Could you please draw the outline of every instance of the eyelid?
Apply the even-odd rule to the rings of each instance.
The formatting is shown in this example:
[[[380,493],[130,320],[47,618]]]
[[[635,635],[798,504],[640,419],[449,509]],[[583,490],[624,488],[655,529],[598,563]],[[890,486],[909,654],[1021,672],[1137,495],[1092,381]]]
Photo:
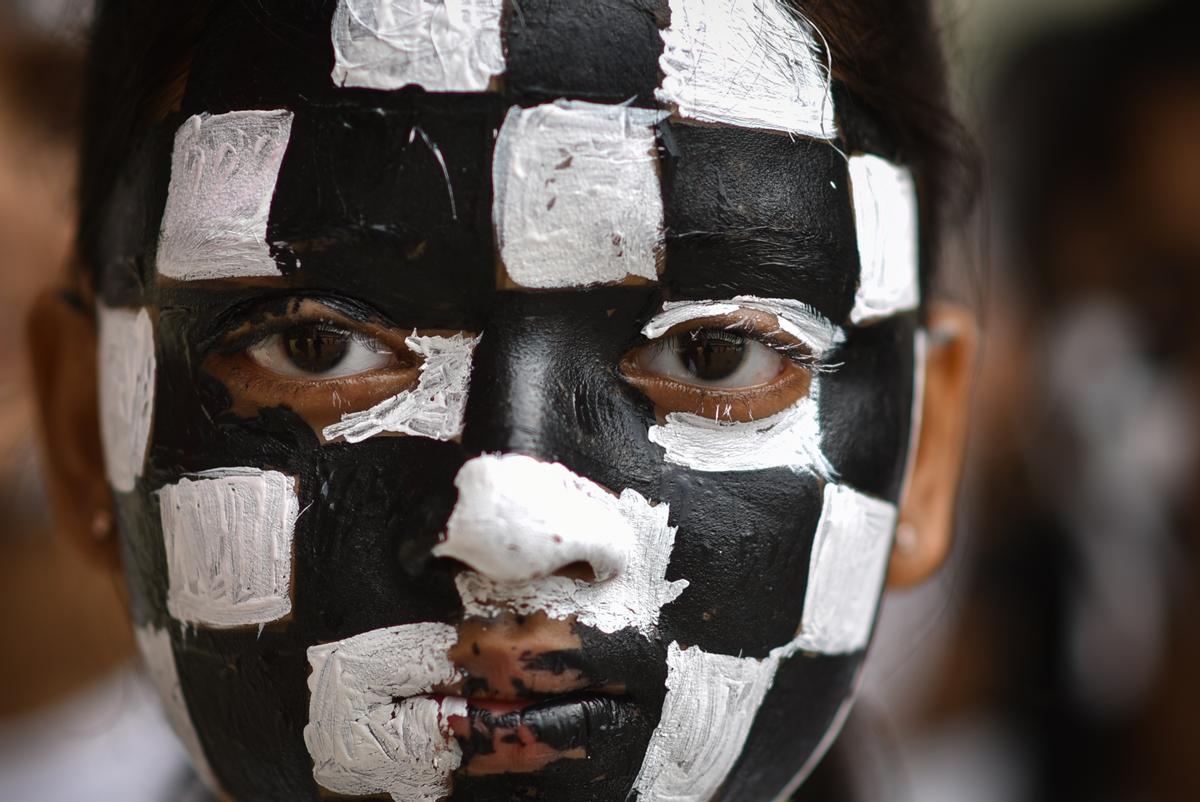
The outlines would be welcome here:
[[[696,321],[732,319],[739,315],[746,317],[761,315],[774,316],[776,323],[774,330],[788,334],[808,348],[815,361],[824,361],[845,339],[845,332],[814,308],[795,299],[737,296],[727,300],[664,301],[662,311],[645,324],[641,332],[647,339],[654,340],[671,332],[682,324]],[[754,336],[767,334],[763,327],[755,326],[751,328]]]
[[[215,352],[227,356],[235,355],[262,342],[270,336],[284,333],[304,324],[326,326],[333,331],[343,331],[357,339],[370,339],[383,345],[402,357],[410,352],[405,343],[409,330],[390,327],[380,322],[370,322],[350,316],[334,309],[317,298],[289,298],[287,309],[265,313],[261,309],[253,311],[244,318],[242,323],[219,339]]]

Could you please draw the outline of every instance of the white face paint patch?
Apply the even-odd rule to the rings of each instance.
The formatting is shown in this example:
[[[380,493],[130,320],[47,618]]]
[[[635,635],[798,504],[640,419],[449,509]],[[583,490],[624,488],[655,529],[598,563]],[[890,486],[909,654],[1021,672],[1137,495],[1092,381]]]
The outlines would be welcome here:
[[[873,155],[855,155],[848,160],[861,266],[860,282],[851,316],[851,323],[860,324],[914,309],[919,302],[918,263],[918,207],[915,186],[910,171]]]
[[[99,333],[99,371],[100,383],[99,410],[105,462],[110,484],[117,492],[132,492],[136,479],[142,475],[151,424],[155,389],[156,363],[153,327],[146,309],[120,309],[99,305],[97,309]]]
[[[157,690],[169,723],[187,752],[199,776],[210,789],[217,789],[218,786],[190,717],[179,681],[170,635],[169,631],[146,626],[134,628],[135,638],[149,676]]]
[[[830,140],[837,136],[829,75],[812,26],[777,0],[670,0],[670,27],[661,33],[665,45],[659,63],[664,77],[655,97],[686,119],[749,128],[764,129]]]
[[[809,395],[777,414],[748,422],[721,420],[688,413],[668,413],[664,424],[651,426],[648,435],[650,440],[663,448],[666,462],[705,472],[747,471],[783,466],[797,472],[810,471],[824,477],[834,477],[835,471],[822,452],[817,396],[819,379],[814,376]]]
[[[893,505],[870,497],[844,486],[827,483],[824,490],[824,501],[813,544],[801,629],[795,645],[801,650],[827,654],[851,653],[866,648],[882,590],[896,522],[896,509]]]
[[[304,730],[304,740],[314,763],[313,778],[327,791],[354,796],[388,793],[398,802],[434,802],[450,792],[449,775],[461,764],[462,751],[448,729],[448,716],[467,714],[465,699],[448,697],[441,701],[422,695],[461,678],[446,654],[458,639],[454,627],[441,623],[417,623],[372,631],[336,642],[309,648],[308,657],[312,670],[308,682],[310,693],[309,721]]]
[[[660,337],[676,326],[690,321],[728,315],[734,315],[743,310],[766,312],[776,317],[780,331],[787,333],[806,345],[815,357],[820,358],[844,341],[845,335],[841,329],[807,304],[791,299],[760,298],[752,296],[737,296],[729,300],[669,301],[664,303],[662,312],[650,320],[642,330],[642,334],[649,339]]]
[[[322,431],[326,442],[342,438],[353,444],[385,432],[449,440],[461,436],[474,349],[481,338],[471,338],[458,334],[451,337],[419,336],[415,334],[406,338],[405,345],[422,359],[418,387],[404,391],[366,410],[343,414],[340,422],[327,427]]]
[[[662,606],[678,597],[688,582],[664,580],[674,542],[675,528],[668,526],[668,504],[653,506],[635,491],[627,490],[618,498],[561,465],[542,463],[520,454],[476,457],[465,465],[456,481],[460,496],[448,524],[446,541],[433,549],[438,556],[455,557],[478,570],[460,573],[455,579],[467,615],[491,616],[508,609],[524,615],[540,611],[556,619],[576,616],[580,622],[610,633],[632,626],[648,636],[656,625]],[[598,578],[593,582],[549,574],[574,562],[587,562]]]
[[[639,802],[707,802],[719,789],[740,755],[758,710],[773,681],[780,659],[775,653],[763,660],[708,653],[696,647],[682,649],[673,641],[668,648],[667,692],[660,722],[653,733],[635,784]]]
[[[512,108],[506,117],[496,143],[493,170],[494,201],[493,216],[501,257],[510,278],[519,286],[534,288],[578,287],[617,282],[629,276],[655,279],[662,236],[663,212],[654,127],[665,115],[660,111],[562,100],[528,109]]]
[[[185,622],[215,627],[231,627],[266,623],[280,619],[291,612],[290,582],[292,573],[294,526],[299,513],[295,479],[282,473],[251,468],[228,468],[203,472],[162,488],[158,493],[169,580],[167,607],[172,616]]]
[[[202,114],[189,118],[176,132],[168,194],[161,227],[157,256],[157,271],[163,277],[184,280],[280,275],[266,241],[269,210],[283,157],[290,138],[293,113],[283,110],[269,111],[238,111],[217,115]]]
[[[332,38],[335,59],[332,80],[338,86],[393,90],[414,84],[432,92],[481,92],[487,90],[492,79],[505,71],[505,59],[501,36],[502,0],[339,0],[333,19]]]

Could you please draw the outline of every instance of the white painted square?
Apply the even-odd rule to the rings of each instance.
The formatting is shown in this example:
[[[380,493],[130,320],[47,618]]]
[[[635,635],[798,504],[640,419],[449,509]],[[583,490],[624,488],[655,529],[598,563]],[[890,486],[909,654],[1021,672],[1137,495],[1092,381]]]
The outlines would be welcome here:
[[[801,631],[796,644],[802,650],[828,654],[852,653],[865,648],[868,642],[886,573],[896,521],[896,508],[891,504],[870,497],[845,486],[830,482],[825,485],[823,507],[813,543]]]
[[[671,26],[661,34],[665,45],[659,63],[664,78],[655,96],[683,118],[701,122],[768,130],[829,140],[837,136],[829,74],[813,27],[778,0],[670,0]]]
[[[251,468],[226,468],[203,472],[162,488],[158,493],[169,580],[167,603],[170,614],[181,621],[220,628],[269,623],[290,614],[294,529],[299,510],[295,479],[282,473]]]
[[[119,492],[131,492],[143,471],[152,419],[156,376],[156,361],[153,325],[145,308],[124,309],[99,305],[97,309],[99,336],[99,408],[102,440],[107,474],[113,489]]]
[[[501,257],[510,278],[519,286],[534,288],[580,287],[618,282],[629,276],[655,279],[663,227],[663,205],[657,160],[655,126],[664,113],[618,105],[605,105],[574,101],[558,101],[527,109],[513,107],[505,119],[496,144],[493,171],[494,202],[493,215]]]
[[[176,134],[172,158],[170,183],[160,233],[157,256],[157,271],[163,277],[182,280],[194,280],[281,275],[266,242],[269,211],[280,169],[290,137],[293,114],[285,110],[266,111],[237,111],[217,115],[199,114],[182,123]]]
[[[332,22],[332,37],[335,59],[332,80],[338,86],[391,90],[413,85],[435,92],[481,92],[487,90],[493,78],[504,73],[505,60],[501,36],[502,0],[339,0]]]
[[[215,791],[219,788],[189,713],[180,683],[169,630],[146,626],[139,626],[134,629],[135,638],[148,675],[158,694],[169,724],[186,750],[194,768],[207,787]]]
[[[848,160],[861,266],[860,280],[850,322],[861,324],[917,308],[919,301],[918,265],[918,205],[914,181],[910,171],[873,155],[854,155]]]

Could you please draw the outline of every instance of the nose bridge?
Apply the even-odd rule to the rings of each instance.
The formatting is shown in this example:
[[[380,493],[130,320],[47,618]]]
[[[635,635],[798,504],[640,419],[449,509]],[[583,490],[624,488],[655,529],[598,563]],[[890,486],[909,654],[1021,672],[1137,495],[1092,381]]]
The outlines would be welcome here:
[[[599,485],[577,475],[561,464],[544,462],[521,454],[483,455],[465,462],[455,478],[459,498],[447,523],[445,540],[434,548],[434,555],[456,559],[498,582],[521,582],[548,576],[574,563],[588,563],[598,582],[613,578],[624,572],[636,537],[631,524],[620,511],[617,498]]]

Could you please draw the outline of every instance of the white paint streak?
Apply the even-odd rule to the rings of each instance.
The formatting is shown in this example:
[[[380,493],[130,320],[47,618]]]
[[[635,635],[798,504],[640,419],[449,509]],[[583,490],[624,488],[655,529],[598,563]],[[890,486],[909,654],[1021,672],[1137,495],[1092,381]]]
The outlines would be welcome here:
[[[844,486],[826,483],[823,508],[814,539],[800,633],[794,646],[800,650],[828,654],[851,653],[865,648],[868,642],[883,584],[896,522],[896,510],[893,505],[870,497]]]
[[[151,425],[155,389],[156,363],[153,327],[146,309],[121,309],[99,305],[97,309],[99,333],[99,371],[100,383],[99,410],[105,462],[110,483],[117,492],[131,492],[134,488],[136,479],[142,475]]]
[[[191,719],[180,685],[170,634],[167,630],[146,626],[141,626],[134,629],[135,638],[150,678],[157,690],[169,723],[187,752],[197,773],[209,789],[216,791],[218,786]]]
[[[616,282],[628,277],[657,278],[657,259],[662,240],[663,210],[656,151],[655,126],[665,115],[660,111],[562,100],[528,109],[511,108],[497,138],[493,168],[493,217],[502,260],[511,279],[520,286],[534,288],[576,287]]]
[[[664,448],[666,462],[705,472],[741,471],[785,467],[797,472],[810,471],[824,477],[834,477],[835,471],[821,450],[821,436],[817,398],[819,378],[813,377],[809,395],[782,411],[756,421],[743,422],[714,419],[689,413],[668,413],[664,424],[651,425],[648,439]]]
[[[660,722],[653,733],[640,771],[634,785],[640,802],[706,802],[714,796],[740,755],[758,710],[772,683],[781,658],[774,654],[762,660],[707,653],[696,647],[681,649],[675,641],[668,648],[667,692]]]
[[[465,701],[449,697],[440,702],[424,695],[438,685],[450,683],[462,678],[446,654],[458,639],[454,626],[436,623],[418,623],[371,631],[333,643],[310,647],[308,656],[312,671],[307,682],[310,690],[309,721],[304,730],[304,741],[314,762],[313,777],[323,788],[336,793],[355,796],[388,793],[398,802],[434,802],[450,792],[450,775],[462,762],[461,750],[449,730],[447,717],[466,713]]]
[[[332,22],[332,39],[335,58],[332,81],[339,86],[392,90],[415,84],[434,92],[486,92],[493,77],[504,73],[505,60],[501,36],[502,0],[339,0]]]
[[[290,138],[293,114],[285,110],[267,111],[238,111],[217,115],[201,114],[190,118],[180,126],[175,137],[169,189],[161,227],[157,256],[157,270],[163,277],[184,280],[280,275],[266,240],[269,211],[283,157]]]
[[[679,597],[688,582],[664,580],[677,529],[668,525],[668,504],[653,505],[635,491],[625,490],[619,498],[558,464],[546,464],[521,455],[483,456],[467,462],[456,481],[460,498],[451,517],[446,541],[435,548],[435,555],[459,558],[480,571],[462,572],[455,579],[467,615],[488,617],[508,609],[524,615],[540,611],[558,620],[575,616],[580,622],[610,633],[632,627],[649,636],[656,627],[662,606]],[[598,578],[594,583],[551,573],[579,560],[591,565]]]
[[[423,359],[417,387],[400,393],[366,410],[343,414],[340,422],[326,427],[322,433],[327,442],[341,437],[352,444],[385,432],[405,434],[443,440],[455,439],[461,435],[474,349],[480,340],[457,334],[451,337],[418,336],[414,333],[405,340],[406,346]]]
[[[292,571],[294,526],[298,515],[298,500],[294,478],[281,473],[250,468],[229,468],[203,472],[158,490],[169,581],[167,604],[170,614],[182,621],[216,627],[233,627],[272,622],[291,612],[290,584]]]
[[[764,312],[775,316],[780,329],[806,345],[815,357],[820,358],[844,341],[844,331],[812,307],[794,299],[761,298],[753,296],[737,296],[728,300],[670,301],[664,303],[662,312],[650,320],[641,331],[643,335],[651,339],[659,337],[680,324],[699,319],[735,315],[744,310]]]
[[[777,0],[670,0],[670,27],[661,33],[665,45],[659,63],[664,77],[655,97],[685,118],[702,122],[771,130],[832,140],[837,135],[828,69],[823,61],[812,26]]]
[[[850,322],[860,324],[917,308],[919,301],[918,264],[918,206],[914,182],[910,171],[873,155],[854,155],[848,161],[861,267],[860,281]]]

